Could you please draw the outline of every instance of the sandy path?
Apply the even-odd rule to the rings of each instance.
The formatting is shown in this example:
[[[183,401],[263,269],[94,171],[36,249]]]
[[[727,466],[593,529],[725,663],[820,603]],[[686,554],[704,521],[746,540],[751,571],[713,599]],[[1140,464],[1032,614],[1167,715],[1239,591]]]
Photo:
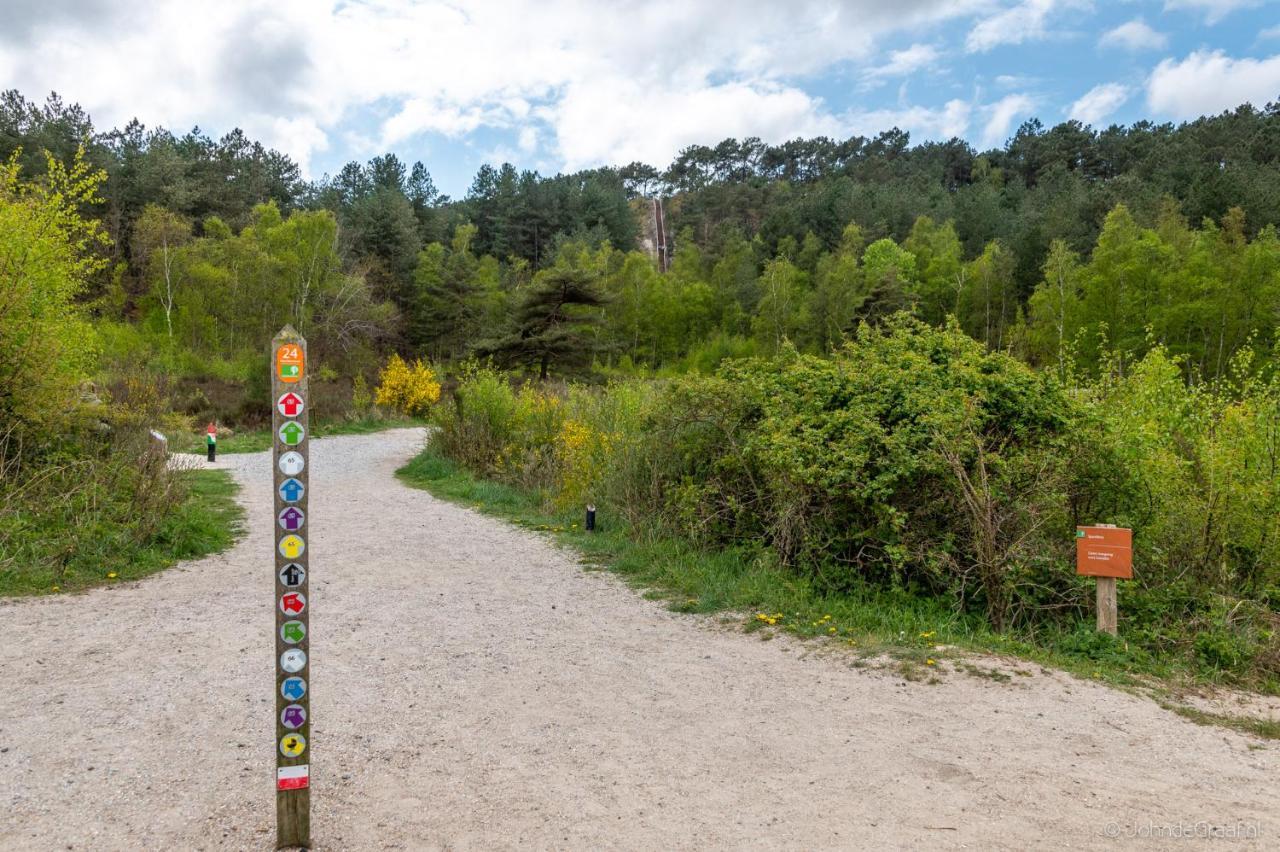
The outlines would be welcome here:
[[[1005,685],[954,673],[934,687],[849,667],[838,655],[810,654],[797,641],[766,642],[648,602],[610,576],[581,570],[568,555],[536,536],[401,486],[391,474],[419,446],[420,430],[320,440],[313,447],[313,830],[318,849],[663,848],[1088,848],[1112,845],[1105,830],[1168,825],[1257,826],[1256,849],[1280,845],[1280,750],[1230,732],[1192,725],[1144,700],[1060,676],[1021,678]],[[235,549],[129,585],[72,596],[0,603],[0,849],[268,849],[273,844],[272,647],[269,462],[257,454],[224,458],[245,486],[251,532]],[[1176,848],[1223,848],[1223,841],[1192,841]],[[1125,845],[1170,846],[1171,840],[1130,840]]]

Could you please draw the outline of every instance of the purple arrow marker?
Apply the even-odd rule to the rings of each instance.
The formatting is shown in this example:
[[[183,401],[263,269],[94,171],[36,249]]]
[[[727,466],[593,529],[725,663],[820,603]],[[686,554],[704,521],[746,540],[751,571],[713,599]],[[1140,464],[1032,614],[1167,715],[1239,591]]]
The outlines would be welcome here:
[[[306,716],[304,710],[299,706],[293,705],[286,708],[283,712],[282,717],[282,721],[285,726],[295,730],[300,727],[305,723]]]
[[[296,531],[302,527],[304,522],[304,513],[300,510],[294,507],[289,507],[280,513],[279,520],[280,526],[289,531]]]

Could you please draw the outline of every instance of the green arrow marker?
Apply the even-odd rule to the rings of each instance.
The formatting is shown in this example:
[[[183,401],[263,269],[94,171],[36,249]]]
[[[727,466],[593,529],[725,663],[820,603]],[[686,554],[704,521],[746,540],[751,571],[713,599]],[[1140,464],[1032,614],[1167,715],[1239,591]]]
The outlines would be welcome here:
[[[302,439],[304,432],[303,428],[295,422],[290,422],[280,429],[280,437],[286,445],[292,446],[296,446]]]
[[[305,636],[305,631],[301,623],[296,621],[293,621],[285,623],[282,627],[282,636],[287,642],[294,643],[300,642]]]

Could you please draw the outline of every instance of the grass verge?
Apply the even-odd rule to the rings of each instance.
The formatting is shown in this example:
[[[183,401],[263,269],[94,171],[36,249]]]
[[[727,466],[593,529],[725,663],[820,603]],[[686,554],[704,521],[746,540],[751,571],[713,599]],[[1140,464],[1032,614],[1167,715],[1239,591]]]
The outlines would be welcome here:
[[[581,517],[549,511],[540,495],[478,477],[429,447],[396,473],[405,483],[532,530],[543,531],[581,554],[585,562],[616,573],[648,597],[667,601],[674,611],[723,615],[721,620],[767,640],[784,633],[852,652],[854,661],[865,666],[871,658],[885,659],[905,680],[938,684],[940,672],[977,677],[1003,683],[1031,674],[1026,661],[1147,695],[1190,719],[1194,715],[1167,701],[1167,685],[1213,685],[1213,680],[1174,661],[1160,661],[1084,624],[1072,632],[1042,632],[1030,638],[994,633],[981,619],[960,614],[939,600],[868,586],[837,594],[822,591],[814,580],[780,569],[765,551],[747,548],[710,550],[655,533],[639,533],[602,516],[595,534],[584,531]],[[1225,726],[1262,737],[1280,739],[1280,724],[1200,713],[1194,721]],[[973,652],[1005,658],[999,666],[974,664]]]
[[[228,472],[221,470],[187,470],[176,474],[185,478],[185,498],[146,541],[139,542],[125,529],[97,529],[50,528],[38,530],[38,534],[51,540],[62,539],[67,542],[66,558],[60,568],[20,566],[0,571],[0,596],[22,596],[74,591],[138,579],[157,572],[179,561],[196,558],[228,548],[240,534],[243,511],[234,498],[238,487]]]

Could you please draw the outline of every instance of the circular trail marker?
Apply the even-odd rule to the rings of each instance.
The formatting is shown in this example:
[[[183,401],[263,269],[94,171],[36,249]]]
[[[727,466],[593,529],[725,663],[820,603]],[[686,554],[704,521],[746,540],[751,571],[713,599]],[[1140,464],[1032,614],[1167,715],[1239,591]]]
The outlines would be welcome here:
[[[278,397],[276,406],[277,410],[282,416],[291,418],[301,416],[305,410],[305,401],[299,394],[293,391],[288,391]]]
[[[306,545],[302,538],[296,535],[288,535],[281,539],[278,546],[278,550],[281,556],[290,560],[300,558],[305,551]]]
[[[279,606],[282,613],[289,616],[295,616],[301,614],[306,607],[307,601],[306,595],[300,592],[288,592],[281,596]]]
[[[280,635],[283,641],[288,644],[297,644],[305,639],[306,633],[306,625],[301,620],[293,620],[287,621],[280,627]]]
[[[280,472],[290,477],[294,477],[301,473],[306,467],[306,462],[303,456],[297,451],[290,451],[281,455],[277,465]]]
[[[307,656],[305,651],[297,648],[291,648],[282,653],[280,659],[280,668],[286,672],[293,674],[302,670],[307,665]]]
[[[286,446],[295,447],[302,443],[306,433],[306,429],[296,421],[290,420],[280,427],[277,434],[281,442]]]
[[[282,698],[288,701],[297,701],[302,699],[307,693],[307,685],[305,679],[301,677],[287,677],[281,683],[279,692]]]
[[[306,490],[304,485],[300,480],[295,477],[290,477],[281,483],[277,488],[277,492],[281,500],[286,503],[295,503],[301,500],[305,495]]]
[[[287,588],[292,589],[300,587],[306,581],[306,572],[305,568],[297,563],[287,563],[278,573],[278,580],[281,585]]]
[[[301,510],[294,506],[289,506],[280,512],[277,516],[279,527],[284,530],[293,532],[301,529],[305,523],[305,514]]]
[[[305,724],[307,717],[307,713],[306,708],[299,704],[294,703],[287,706],[281,711],[280,719],[282,725],[292,731],[296,731]]]
[[[280,751],[283,756],[290,758],[298,757],[306,750],[306,739],[302,734],[290,733],[281,738],[280,743]]]

